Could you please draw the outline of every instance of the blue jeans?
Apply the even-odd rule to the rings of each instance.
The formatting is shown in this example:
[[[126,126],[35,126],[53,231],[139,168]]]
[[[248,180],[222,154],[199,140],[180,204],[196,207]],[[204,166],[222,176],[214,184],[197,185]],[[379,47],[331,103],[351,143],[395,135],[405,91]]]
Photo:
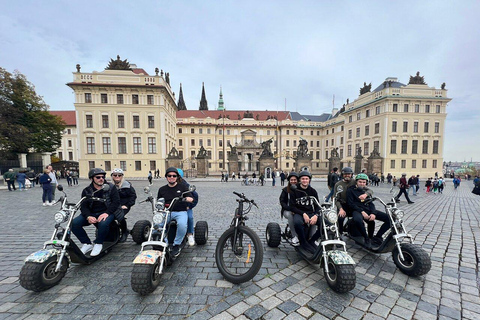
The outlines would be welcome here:
[[[187,230],[187,234],[193,234],[194,230],[194,224],[193,211],[194,210],[191,209],[187,210],[188,217]]]
[[[410,191],[410,189],[413,190],[413,195],[416,195],[416,186],[413,185],[409,187],[409,191],[408,194]]]
[[[326,198],[326,202],[328,202],[331,197],[332,197],[334,192],[334,188],[331,188],[330,192],[327,196]]]
[[[188,215],[187,211],[179,211],[175,212],[175,211],[170,213],[169,218],[166,223],[169,224],[172,219],[177,221],[177,226],[176,237],[175,237],[173,245],[180,245],[182,242],[187,232]],[[163,224],[160,224],[160,227],[163,227]],[[192,228],[193,230],[193,225]]]
[[[25,181],[21,181],[17,180],[19,187],[20,191],[23,187],[24,191],[26,189],[25,186]]]
[[[78,215],[72,222],[72,226],[71,230],[82,244],[91,244],[91,241],[83,227],[89,225],[87,218],[82,215]],[[105,220],[96,224],[98,231],[97,237],[94,242],[97,244],[102,244],[107,236],[110,228],[110,224],[114,221],[116,215],[110,214]],[[96,218],[101,214],[100,212]]]
[[[42,185],[43,191],[42,197],[42,201],[44,204],[47,199],[48,199],[49,202],[52,202],[52,197],[50,184],[44,184]]]

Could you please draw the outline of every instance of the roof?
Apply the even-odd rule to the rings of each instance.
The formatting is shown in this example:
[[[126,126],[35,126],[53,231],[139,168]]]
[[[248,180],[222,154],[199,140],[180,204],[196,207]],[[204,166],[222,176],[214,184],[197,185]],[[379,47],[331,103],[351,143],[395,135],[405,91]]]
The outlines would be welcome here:
[[[58,116],[60,116],[66,124],[68,126],[76,126],[76,114],[74,110],[70,111],[49,111],[51,115],[52,114]]]
[[[390,87],[388,82],[386,83],[386,87],[384,87],[384,83],[387,81],[383,82],[372,92],[377,92],[383,90],[385,88],[390,88],[388,87],[397,88],[405,87],[406,85],[397,81],[392,81]]]
[[[138,74],[143,74],[148,76],[149,74],[142,68],[135,68],[131,69],[133,73]]]
[[[300,113],[296,112],[290,112],[291,116],[291,119],[295,121],[305,121],[320,122],[324,122],[332,118],[331,114],[329,113],[324,113],[320,115],[301,115]]]
[[[217,119],[221,116],[224,115],[231,120],[238,120],[240,115],[240,119],[243,119],[246,112],[252,113],[254,120],[257,120],[257,114],[259,121],[266,121],[268,117],[268,119],[275,117],[280,121],[288,119],[291,119],[290,112],[286,111],[274,111],[238,110],[221,111],[219,110],[179,110],[176,114],[177,118],[188,118],[192,117],[197,118],[205,118],[209,117],[213,119]]]

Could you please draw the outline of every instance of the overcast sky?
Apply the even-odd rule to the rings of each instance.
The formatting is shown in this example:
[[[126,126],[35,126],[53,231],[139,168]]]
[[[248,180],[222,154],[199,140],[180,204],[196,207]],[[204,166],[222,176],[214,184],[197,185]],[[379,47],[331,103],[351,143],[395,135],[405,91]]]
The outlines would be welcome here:
[[[447,109],[444,156],[447,161],[480,160],[480,113],[479,109],[480,45],[480,1],[202,1],[16,1],[0,0],[0,66],[11,72],[17,70],[26,75],[52,110],[74,110],[74,92],[64,84],[72,81],[76,63],[81,64],[82,72],[102,71],[117,54],[153,75],[155,67],[170,72],[171,85],[177,96],[181,82],[187,109],[198,109],[203,81],[210,110],[217,108],[220,85],[223,89],[225,105],[228,110],[285,110],[296,111],[306,115],[331,112],[334,95],[336,107],[340,107],[347,99],[354,100],[365,82],[375,88],[388,77],[397,77],[400,82],[407,84],[409,77],[419,71],[429,86],[439,87],[444,81],[451,99]]]

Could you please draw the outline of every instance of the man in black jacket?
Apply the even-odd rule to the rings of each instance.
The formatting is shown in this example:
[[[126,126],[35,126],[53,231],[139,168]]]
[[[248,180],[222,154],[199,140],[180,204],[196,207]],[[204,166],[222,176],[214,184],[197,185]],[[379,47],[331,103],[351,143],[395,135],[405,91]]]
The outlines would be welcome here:
[[[369,249],[372,247],[371,240],[373,236],[375,228],[375,220],[379,220],[384,222],[375,237],[376,242],[382,243],[383,239],[382,236],[390,227],[390,221],[387,214],[377,210],[374,205],[373,202],[365,203],[365,201],[371,191],[367,193],[368,188],[366,186],[368,179],[368,175],[360,173],[356,177],[356,185],[349,187],[347,191],[347,202],[349,207],[352,211],[353,220],[359,232],[361,233],[365,240],[365,246]],[[365,229],[364,220],[368,225],[368,236]]]
[[[309,198],[312,196],[318,200],[318,194],[316,190],[310,186],[311,174],[305,170],[299,173],[299,178],[300,182],[298,186],[290,195],[290,206],[294,215],[293,217],[294,227],[299,239],[301,247],[305,250],[311,253],[315,253],[316,247],[314,241],[318,239],[319,233],[317,232],[312,238],[308,240],[309,228],[304,228],[316,225],[320,225],[320,222],[318,214],[320,209],[312,199]]]
[[[83,245],[81,251],[85,254],[92,250],[90,256],[97,256],[103,250],[103,243],[110,229],[110,224],[115,218],[115,213],[120,207],[120,198],[117,189],[111,183],[109,191],[101,190],[105,182],[105,177],[106,173],[103,169],[95,168],[90,170],[88,175],[92,183],[82,191],[82,197],[93,194],[93,192],[96,192],[94,196],[105,199],[105,202],[95,201],[91,199],[85,200],[81,206],[81,214],[74,219],[72,223],[72,231]],[[91,224],[96,224],[98,229],[97,237],[93,245],[83,227]]]

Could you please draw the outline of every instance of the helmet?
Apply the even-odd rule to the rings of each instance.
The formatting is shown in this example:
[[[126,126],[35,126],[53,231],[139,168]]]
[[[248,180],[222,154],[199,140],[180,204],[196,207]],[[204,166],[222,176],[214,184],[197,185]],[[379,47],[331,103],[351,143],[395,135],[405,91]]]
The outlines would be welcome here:
[[[119,174],[124,175],[124,171],[120,168],[116,168],[112,170],[111,175],[115,174]]]
[[[310,180],[312,177],[312,176],[309,171],[305,170],[304,170],[300,172],[298,176],[298,178],[300,178],[304,176],[307,176]]]
[[[369,181],[369,179],[367,175],[363,173],[359,173],[361,174],[356,175],[355,180],[364,180]]]
[[[287,180],[289,181],[291,177],[296,177],[298,180],[299,176],[296,172],[291,171],[293,172],[290,172],[288,176],[287,175]]]
[[[402,173],[402,176],[406,176],[407,174],[406,173]]]
[[[184,173],[182,169],[181,168],[177,168],[177,170],[181,178],[185,177],[184,176]]]
[[[167,177],[168,173],[173,172],[177,174],[178,176],[179,174],[179,173],[177,169],[178,168],[172,167],[170,167],[166,170],[165,177]]]
[[[353,171],[351,167],[344,167],[341,172],[343,174],[353,174]]]
[[[106,173],[103,169],[99,168],[94,168],[90,170],[88,174],[89,179],[92,179],[94,176],[99,175],[101,174],[105,176],[106,174]]]

